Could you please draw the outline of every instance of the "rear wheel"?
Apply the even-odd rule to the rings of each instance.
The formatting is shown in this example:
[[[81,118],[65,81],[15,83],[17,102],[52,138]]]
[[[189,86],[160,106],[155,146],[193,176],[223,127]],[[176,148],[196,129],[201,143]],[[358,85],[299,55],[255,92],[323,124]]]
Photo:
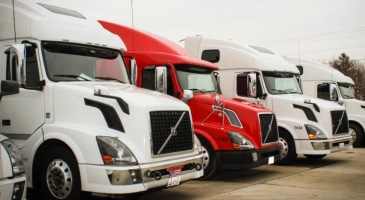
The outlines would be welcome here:
[[[200,142],[201,141],[203,156],[203,165],[204,175],[199,179],[204,180],[206,180],[210,178],[210,177],[214,175],[217,169],[217,160],[213,150],[210,144],[203,138],[199,137]]]
[[[290,133],[284,130],[280,130],[279,133],[279,142],[281,143],[280,156],[281,159],[280,160],[275,162],[276,164],[283,165],[287,165],[292,163],[296,160],[297,156],[295,146],[294,140],[290,134]]]
[[[349,130],[351,135],[353,139],[353,147],[362,147],[364,144],[365,137],[364,132],[361,127],[356,124],[350,123],[350,128]]]
[[[40,179],[40,185],[43,197],[48,200],[77,200],[82,199],[81,183],[79,171],[78,164],[72,152],[67,148],[62,146],[58,146],[51,149],[46,155],[41,164],[39,173]]]

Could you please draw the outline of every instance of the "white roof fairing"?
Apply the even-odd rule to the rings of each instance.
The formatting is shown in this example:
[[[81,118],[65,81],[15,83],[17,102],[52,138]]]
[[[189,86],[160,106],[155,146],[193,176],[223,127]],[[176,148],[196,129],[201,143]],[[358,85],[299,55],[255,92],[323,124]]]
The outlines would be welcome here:
[[[125,50],[126,48],[122,40],[117,36],[104,29],[98,22],[96,19],[87,19],[81,14],[76,11],[44,4],[37,3],[36,1],[30,0],[24,1],[18,0],[14,0],[14,11],[15,16],[13,16],[12,0],[3,0],[0,3],[0,11],[1,15],[0,20],[0,40],[14,40],[15,35],[16,33],[17,43],[21,42],[22,39],[27,38],[31,38],[40,40],[57,41],[62,41],[108,47],[121,50]],[[14,34],[14,26],[13,19],[15,19],[16,31]]]

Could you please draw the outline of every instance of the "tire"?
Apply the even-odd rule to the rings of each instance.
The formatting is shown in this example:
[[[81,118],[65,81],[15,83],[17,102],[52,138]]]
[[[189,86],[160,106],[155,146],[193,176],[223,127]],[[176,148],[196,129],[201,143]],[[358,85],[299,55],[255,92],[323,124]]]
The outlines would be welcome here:
[[[199,137],[200,142],[201,141],[203,156],[203,165],[204,175],[198,179],[202,180],[206,180],[213,176],[215,173],[217,169],[217,160],[214,152],[210,144],[203,138]]]
[[[291,164],[295,161],[297,157],[294,140],[289,132],[288,132],[284,130],[279,131],[279,142],[281,143],[280,156],[280,160],[275,162],[275,164],[283,165],[287,165]]]
[[[42,162],[40,166],[39,176],[40,178],[40,189],[44,199],[49,200],[80,200],[85,198],[85,197],[81,190],[81,184],[80,175],[79,171],[78,164],[72,152],[68,148],[61,146],[57,146],[49,150]]]
[[[316,159],[320,159],[324,158],[327,154],[318,155],[314,155],[304,154],[304,155],[306,158],[315,160]]]
[[[350,133],[353,138],[353,144],[352,144],[355,148],[364,146],[365,135],[363,130],[359,125],[352,123],[350,123]]]

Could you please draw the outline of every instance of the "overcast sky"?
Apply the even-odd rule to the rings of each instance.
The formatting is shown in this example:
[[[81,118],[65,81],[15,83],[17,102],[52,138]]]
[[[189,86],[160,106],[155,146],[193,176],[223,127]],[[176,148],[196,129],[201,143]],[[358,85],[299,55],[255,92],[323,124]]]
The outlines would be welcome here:
[[[182,45],[179,41],[190,35],[206,35],[226,39],[230,39],[238,43],[254,45],[266,47],[281,55],[296,56],[300,53],[300,57],[320,61],[328,61],[338,57],[344,51],[350,58],[365,61],[365,0],[39,0],[46,3],[70,8],[78,11],[86,16],[131,26],[141,29],[163,36]]]

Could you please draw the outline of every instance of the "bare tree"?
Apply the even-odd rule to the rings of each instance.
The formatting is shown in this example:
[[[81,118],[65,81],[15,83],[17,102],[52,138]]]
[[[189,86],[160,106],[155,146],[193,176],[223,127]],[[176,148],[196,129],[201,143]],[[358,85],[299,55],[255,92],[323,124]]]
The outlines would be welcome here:
[[[341,72],[345,75],[351,77],[353,80],[355,84],[354,89],[355,94],[355,98],[362,100],[365,100],[365,70],[364,66],[361,62],[353,60],[351,60],[349,56],[344,53],[342,53],[338,58],[330,62],[330,65]]]

